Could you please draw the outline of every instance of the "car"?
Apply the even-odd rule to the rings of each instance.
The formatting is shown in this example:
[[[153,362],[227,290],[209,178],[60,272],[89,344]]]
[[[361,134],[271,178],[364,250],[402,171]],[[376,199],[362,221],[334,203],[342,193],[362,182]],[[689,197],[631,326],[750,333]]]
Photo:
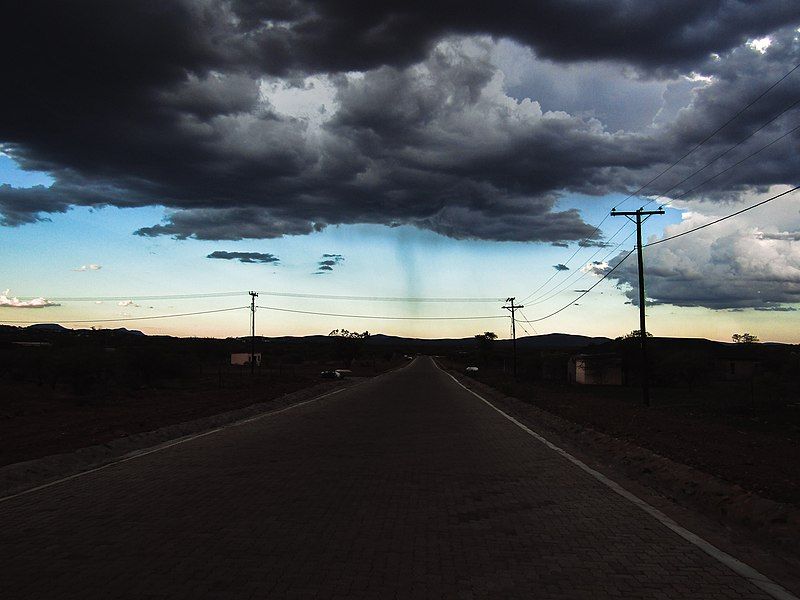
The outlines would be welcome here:
[[[477,366],[467,366],[465,370],[465,373],[477,373],[479,370]]]
[[[337,369],[334,371],[338,374],[340,378],[344,378],[351,375],[352,371],[348,369]]]
[[[319,374],[321,378],[332,379],[339,379],[343,376],[340,373],[334,370],[326,370],[328,371],[323,371]]]

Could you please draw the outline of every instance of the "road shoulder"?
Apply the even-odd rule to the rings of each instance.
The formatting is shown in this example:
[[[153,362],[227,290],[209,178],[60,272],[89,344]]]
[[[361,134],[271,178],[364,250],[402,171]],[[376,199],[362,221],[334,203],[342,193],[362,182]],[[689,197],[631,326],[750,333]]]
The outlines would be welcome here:
[[[701,537],[716,547],[746,563],[795,594],[800,596],[800,557],[790,547],[798,543],[798,538],[787,535],[781,539],[772,538],[768,532],[751,530],[725,521],[716,520],[692,507],[676,503],[673,496],[649,485],[648,478],[632,477],[640,469],[645,468],[642,456],[649,454],[649,460],[663,465],[664,461],[671,462],[644,449],[626,443],[624,448],[598,443],[597,437],[603,435],[565,420],[505,394],[489,386],[439,365],[442,370],[497,409],[516,420],[553,444],[561,448],[592,469],[597,471],[669,517],[681,526]],[[684,469],[691,469],[682,465],[675,465]]]

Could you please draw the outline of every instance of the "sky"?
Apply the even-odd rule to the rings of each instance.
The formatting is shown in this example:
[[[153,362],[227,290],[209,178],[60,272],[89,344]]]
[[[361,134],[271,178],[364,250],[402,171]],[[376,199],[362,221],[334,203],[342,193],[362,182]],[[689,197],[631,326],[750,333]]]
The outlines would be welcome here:
[[[523,304],[521,335],[559,332],[616,337],[638,328],[638,285],[635,255],[621,261],[635,245],[634,225],[608,211],[666,208],[643,225],[646,243],[679,234],[798,186],[800,134],[800,6],[779,0],[639,3],[585,1],[456,5],[449,2],[359,3],[341,0],[97,2],[76,5],[57,2],[23,3],[0,22],[3,38],[14,52],[6,74],[17,83],[0,96],[0,323],[58,322],[71,327],[122,327],[181,336],[237,336],[249,333],[248,290],[259,291],[258,334],[270,336],[316,334],[342,329],[421,337],[463,337],[487,330],[510,336],[505,297]],[[766,340],[800,343],[800,190],[710,227],[644,249],[648,328],[654,335],[727,339],[746,330]],[[155,320],[148,317],[220,310]]]

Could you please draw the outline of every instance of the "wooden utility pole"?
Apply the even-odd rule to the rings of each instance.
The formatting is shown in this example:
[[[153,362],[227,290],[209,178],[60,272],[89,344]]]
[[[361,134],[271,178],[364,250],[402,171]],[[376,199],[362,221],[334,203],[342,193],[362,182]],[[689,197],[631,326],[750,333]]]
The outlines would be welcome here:
[[[524,305],[514,305],[515,297],[506,298],[506,302],[510,304],[510,306],[505,306],[502,308],[510,310],[512,321],[512,337],[513,359],[513,375],[515,379],[517,376],[517,355],[516,344],[515,321],[515,310],[524,308]]]
[[[665,210],[646,211],[641,208],[635,211],[617,211],[613,208],[610,216],[624,216],[637,225],[637,248],[638,266],[639,296],[640,327],[639,331],[640,337],[641,363],[642,400],[645,406],[650,406],[649,385],[649,367],[647,353],[647,333],[645,319],[645,288],[643,258],[643,250],[641,226],[644,221],[651,216],[657,214],[665,214]]]
[[[251,297],[251,353],[250,359],[251,375],[254,375],[255,371],[255,318],[256,310],[255,301],[258,296],[258,292],[250,291],[249,294]]]

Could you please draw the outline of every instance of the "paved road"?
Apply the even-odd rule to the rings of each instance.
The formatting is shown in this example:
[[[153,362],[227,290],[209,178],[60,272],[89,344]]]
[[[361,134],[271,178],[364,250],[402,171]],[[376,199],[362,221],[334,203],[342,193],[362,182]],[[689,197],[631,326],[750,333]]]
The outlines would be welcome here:
[[[0,503],[0,598],[15,598],[564,598],[763,599],[766,595],[509,422],[453,382],[426,357],[405,368],[324,400],[201,438],[48,488]]]

